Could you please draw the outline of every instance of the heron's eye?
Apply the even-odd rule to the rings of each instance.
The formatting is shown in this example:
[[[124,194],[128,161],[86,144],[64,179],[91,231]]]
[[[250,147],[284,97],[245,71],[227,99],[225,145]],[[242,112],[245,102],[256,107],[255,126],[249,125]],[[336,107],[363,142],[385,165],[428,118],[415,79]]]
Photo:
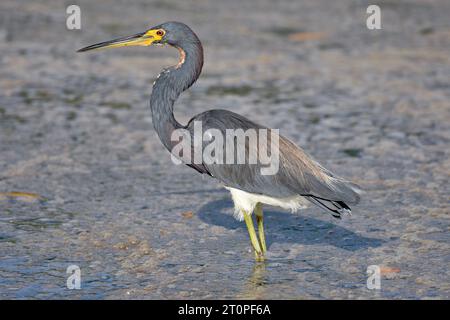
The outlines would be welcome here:
[[[162,30],[157,30],[156,32],[156,36],[157,35],[161,37],[164,36],[165,32]]]

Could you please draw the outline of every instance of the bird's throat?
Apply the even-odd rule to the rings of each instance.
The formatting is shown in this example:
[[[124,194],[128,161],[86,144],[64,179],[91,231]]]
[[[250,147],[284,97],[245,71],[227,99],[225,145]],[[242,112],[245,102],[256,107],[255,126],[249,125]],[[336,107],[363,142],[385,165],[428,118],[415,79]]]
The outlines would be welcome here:
[[[163,71],[158,77],[154,84],[150,102],[153,125],[165,147],[171,151],[173,143],[171,140],[171,136],[174,130],[184,127],[177,122],[173,114],[173,106],[180,94],[191,86],[199,78],[203,64],[203,51],[200,41],[191,42],[181,43],[175,46],[178,50],[180,54],[180,58],[178,64]]]
[[[186,58],[186,53],[181,47],[177,47],[178,50],[180,55],[178,64],[174,67],[177,69],[181,67],[184,63]]]

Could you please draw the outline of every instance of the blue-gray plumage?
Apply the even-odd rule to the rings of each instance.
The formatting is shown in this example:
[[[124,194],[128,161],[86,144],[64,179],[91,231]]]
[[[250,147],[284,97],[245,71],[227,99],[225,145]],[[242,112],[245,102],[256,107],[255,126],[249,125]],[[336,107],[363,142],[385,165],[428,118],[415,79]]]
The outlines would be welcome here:
[[[359,202],[359,189],[356,185],[336,176],[315,161],[299,147],[283,136],[277,135],[279,143],[279,169],[275,175],[262,175],[261,164],[225,164],[205,162],[199,163],[190,162],[186,164],[201,173],[209,175],[222,182],[231,192],[235,205],[237,217],[246,221],[252,244],[258,259],[263,259],[266,248],[262,220],[262,204],[274,205],[295,210],[306,206],[308,201],[331,213],[335,217],[340,218],[342,214],[351,212],[349,206]],[[194,132],[194,122],[199,121],[202,125],[202,130],[215,129],[225,136],[227,129],[269,129],[253,122],[238,114],[224,110],[210,110],[195,116],[185,126],[177,122],[173,114],[173,106],[180,94],[191,86],[199,78],[203,64],[203,49],[200,41],[193,31],[183,23],[175,22],[167,22],[142,33],[132,36],[105,42],[81,49],[83,51],[105,47],[115,47],[133,45],[168,44],[178,49],[180,53],[180,62],[175,66],[165,69],[158,77],[154,84],[150,102],[153,124],[156,131],[164,146],[171,152],[177,141],[172,141],[172,133],[177,129],[187,129],[193,138]],[[266,145],[252,145],[245,139],[246,150],[254,148],[269,148],[270,138]],[[259,233],[259,240],[254,230],[251,215],[255,210]]]

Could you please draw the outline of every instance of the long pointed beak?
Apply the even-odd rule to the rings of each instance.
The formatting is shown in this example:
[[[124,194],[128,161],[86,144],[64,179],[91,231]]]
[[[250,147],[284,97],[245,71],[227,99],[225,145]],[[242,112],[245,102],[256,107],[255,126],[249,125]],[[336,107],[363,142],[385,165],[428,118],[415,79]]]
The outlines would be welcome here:
[[[114,48],[126,46],[148,46],[152,44],[156,40],[151,32],[144,32],[133,35],[119,38],[112,40],[94,44],[80,49],[76,52],[82,52],[99,49],[104,48]]]

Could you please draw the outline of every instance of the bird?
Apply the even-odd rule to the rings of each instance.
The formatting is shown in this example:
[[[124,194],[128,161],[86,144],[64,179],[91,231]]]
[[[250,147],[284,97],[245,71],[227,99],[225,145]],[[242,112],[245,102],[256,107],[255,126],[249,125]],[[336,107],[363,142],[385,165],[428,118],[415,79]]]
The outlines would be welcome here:
[[[79,53],[99,49],[133,46],[169,45],[179,50],[179,62],[175,65],[164,69],[157,77],[153,85],[150,101],[153,126],[163,145],[171,152],[177,143],[173,139],[173,133],[179,130],[183,130],[193,137],[196,123],[201,123],[203,132],[211,128],[225,135],[227,130],[269,130],[271,134],[267,141],[277,141],[278,159],[278,170],[273,174],[262,174],[262,163],[224,163],[212,163],[201,156],[200,161],[183,162],[188,166],[200,173],[217,180],[230,191],[234,206],[234,215],[240,221],[244,220],[247,227],[251,244],[257,261],[262,261],[266,259],[267,248],[264,229],[263,204],[294,211],[305,208],[312,203],[338,219],[351,213],[351,206],[359,203],[362,190],[358,185],[336,175],[321,165],[310,155],[292,141],[272,129],[254,122],[241,115],[227,110],[217,109],[209,110],[194,116],[185,126],[175,119],[173,111],[175,102],[181,94],[193,85],[200,76],[204,60],[203,47],[198,37],[190,27],[180,22],[170,21],[155,26],[141,33],[91,45],[78,50]],[[242,146],[244,150],[269,151],[268,143],[252,143],[248,140],[233,139],[232,145],[237,148]],[[191,151],[185,153],[194,152],[194,144],[191,140]],[[259,229],[256,233],[254,219]],[[179,159],[186,159],[182,154]]]

